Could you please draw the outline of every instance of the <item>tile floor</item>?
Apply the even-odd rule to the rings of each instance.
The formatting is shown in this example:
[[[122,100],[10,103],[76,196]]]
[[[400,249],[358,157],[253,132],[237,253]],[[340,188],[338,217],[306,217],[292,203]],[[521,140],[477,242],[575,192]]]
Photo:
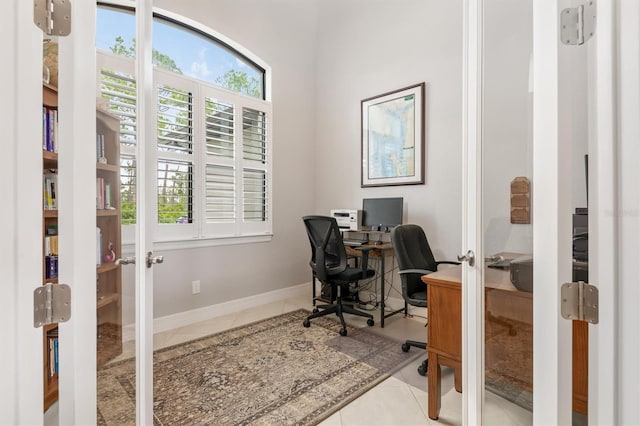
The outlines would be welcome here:
[[[461,406],[461,396],[453,388],[453,371],[443,366],[443,396],[440,418],[436,422],[427,417],[427,379],[416,372],[422,358],[415,362],[411,363],[371,390],[322,422],[322,426],[363,426],[457,425],[461,424],[462,413]],[[301,308],[310,308],[310,302],[307,296],[271,303],[154,335],[154,347],[158,349],[201,337],[217,332]],[[532,414],[518,406],[492,394],[487,394],[486,403],[486,424],[495,425],[532,425]],[[407,318],[399,314],[386,319],[384,329],[379,326],[379,312],[375,311],[374,316],[376,324],[371,330],[400,339],[424,340],[426,334],[425,319],[417,317]],[[366,318],[345,315],[346,322],[355,327],[366,327]],[[57,424],[56,403],[48,414],[46,425],[53,426]],[[133,343],[125,345],[122,357],[129,357],[134,350]]]

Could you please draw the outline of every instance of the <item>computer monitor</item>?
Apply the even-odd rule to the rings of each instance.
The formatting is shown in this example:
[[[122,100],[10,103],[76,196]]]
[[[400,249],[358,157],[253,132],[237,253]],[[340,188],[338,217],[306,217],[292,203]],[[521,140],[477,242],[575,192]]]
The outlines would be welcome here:
[[[363,226],[367,227],[371,227],[371,230],[383,231],[387,231],[391,228],[396,226],[402,224],[403,208],[403,197],[396,197],[394,198],[367,198],[363,199],[363,211],[362,216]]]

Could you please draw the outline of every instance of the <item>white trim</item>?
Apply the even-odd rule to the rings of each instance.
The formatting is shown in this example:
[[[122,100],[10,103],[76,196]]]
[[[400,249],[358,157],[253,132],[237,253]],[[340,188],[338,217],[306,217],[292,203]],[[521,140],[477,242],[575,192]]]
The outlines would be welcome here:
[[[33,3],[20,0],[3,2],[3,12],[0,18],[0,34],[7,43],[3,66],[0,72],[3,81],[7,83],[7,96],[0,107],[3,117],[7,118],[8,126],[3,127],[3,155],[6,160],[1,176],[4,184],[5,206],[3,213],[3,244],[0,252],[2,268],[5,275],[3,289],[9,290],[3,296],[0,306],[3,331],[3,349],[0,358],[2,379],[0,384],[0,424],[42,424],[43,420],[43,343],[42,330],[33,326],[33,290],[42,283],[42,179],[42,147],[37,141],[41,140],[41,119],[42,97],[41,77],[42,57],[42,35],[33,23]]]
[[[176,239],[177,240],[155,241],[153,245],[154,249],[159,251],[170,250],[177,250],[234,245],[261,243],[271,242],[273,238],[273,234],[265,235],[229,236],[223,236],[212,238]],[[132,240],[122,243],[122,249],[123,255],[133,255],[135,244]]]
[[[571,322],[560,318],[560,284],[571,281],[571,198],[565,195],[571,193],[571,132],[573,128],[569,116],[573,110],[568,103],[569,91],[575,88],[567,82],[567,61],[561,61],[559,34],[559,6],[557,1],[544,2],[533,1],[533,59],[534,81],[533,106],[533,223],[534,285],[533,306],[534,328],[533,332],[534,366],[533,424],[571,424]]]
[[[277,302],[290,298],[299,297],[307,294],[311,296],[311,282],[272,291],[205,307],[182,312],[154,319],[154,333],[158,333],[219,317],[270,303]],[[135,324],[130,324],[123,327],[123,341],[133,340],[135,335]]]
[[[137,179],[136,184],[136,198],[137,202],[135,235],[136,239],[135,256],[137,260],[135,266],[136,354],[136,423],[140,425],[153,424],[153,269],[146,267],[146,255],[152,249],[154,203],[157,169],[154,159],[156,148],[156,123],[154,119],[156,109],[154,91],[152,57],[152,0],[136,0],[136,35],[137,45],[136,68],[136,121],[137,125],[136,148]]]
[[[464,0],[463,51],[463,83],[462,182],[463,186],[462,197],[462,253],[472,250],[475,254],[476,264],[472,268],[467,261],[462,265],[462,384],[464,391],[462,395],[462,424],[482,425],[484,402],[484,294],[483,283],[482,204],[482,90],[483,72],[482,68],[483,50],[483,0]]]
[[[617,192],[611,188],[616,188],[616,114],[616,101],[615,49],[616,43],[614,31],[616,7],[614,3],[600,1],[596,3],[597,13],[597,31],[594,39],[595,49],[589,52],[593,55],[595,77],[592,82],[595,86],[595,101],[592,109],[595,113],[595,137],[591,137],[589,141],[590,164],[589,173],[589,251],[590,255],[589,280],[599,287],[599,325],[589,327],[589,353],[588,408],[589,424],[620,424],[617,402],[619,398],[617,386],[617,364],[615,354],[618,343],[617,300],[618,275],[616,269],[616,263],[618,256],[617,213]]]
[[[58,226],[59,230],[60,269],[59,281],[71,285],[71,305],[72,313],[70,321],[59,324],[60,349],[59,354],[59,424],[95,424],[97,395],[96,374],[96,290],[94,285],[96,277],[95,262],[96,255],[95,176],[95,146],[85,142],[96,137],[96,100],[92,93],[95,82],[95,2],[77,2],[72,6],[71,17],[74,27],[69,36],[59,38],[59,91],[58,96],[61,144],[58,153],[59,204]]]

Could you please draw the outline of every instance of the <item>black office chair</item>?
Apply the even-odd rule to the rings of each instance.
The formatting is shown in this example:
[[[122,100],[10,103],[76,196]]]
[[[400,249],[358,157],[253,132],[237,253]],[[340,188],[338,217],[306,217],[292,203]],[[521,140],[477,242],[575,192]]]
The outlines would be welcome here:
[[[408,311],[408,305],[420,307],[427,307],[427,286],[421,281],[421,276],[437,271],[439,264],[459,264],[459,262],[445,261],[436,262],[423,229],[419,225],[407,224],[397,226],[391,230],[391,240],[401,279],[403,297],[405,301],[405,316]],[[427,346],[426,342],[407,340],[402,346],[402,351],[407,352],[412,346],[426,350]],[[427,372],[428,360],[424,360],[418,369],[419,374],[424,376]]]
[[[367,268],[367,260],[364,254],[361,264],[361,269],[348,266],[347,255],[339,228],[335,218],[323,216],[305,216],[303,219],[311,246],[311,256],[310,265],[312,269],[315,283],[316,278],[322,283],[331,287],[331,303],[335,299],[335,303],[316,306],[311,314],[303,322],[303,327],[309,327],[311,319],[335,313],[339,317],[342,327],[339,333],[343,336],[347,335],[346,325],[342,313],[348,313],[368,318],[367,323],[370,327],[374,325],[373,315],[355,309],[351,306],[342,304],[342,291],[348,288],[349,284],[355,283],[359,280],[372,277],[376,271]]]

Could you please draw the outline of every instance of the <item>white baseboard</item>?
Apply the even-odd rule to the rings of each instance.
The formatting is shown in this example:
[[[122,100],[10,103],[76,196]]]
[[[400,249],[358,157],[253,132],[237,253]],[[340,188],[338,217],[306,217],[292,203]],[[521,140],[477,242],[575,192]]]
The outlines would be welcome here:
[[[310,282],[295,286],[268,292],[205,307],[157,318],[154,319],[153,328],[154,333],[166,331],[237,312],[250,308],[295,297],[303,296],[310,293],[309,288],[311,284]],[[123,325],[122,335],[123,341],[135,340],[135,324]]]

